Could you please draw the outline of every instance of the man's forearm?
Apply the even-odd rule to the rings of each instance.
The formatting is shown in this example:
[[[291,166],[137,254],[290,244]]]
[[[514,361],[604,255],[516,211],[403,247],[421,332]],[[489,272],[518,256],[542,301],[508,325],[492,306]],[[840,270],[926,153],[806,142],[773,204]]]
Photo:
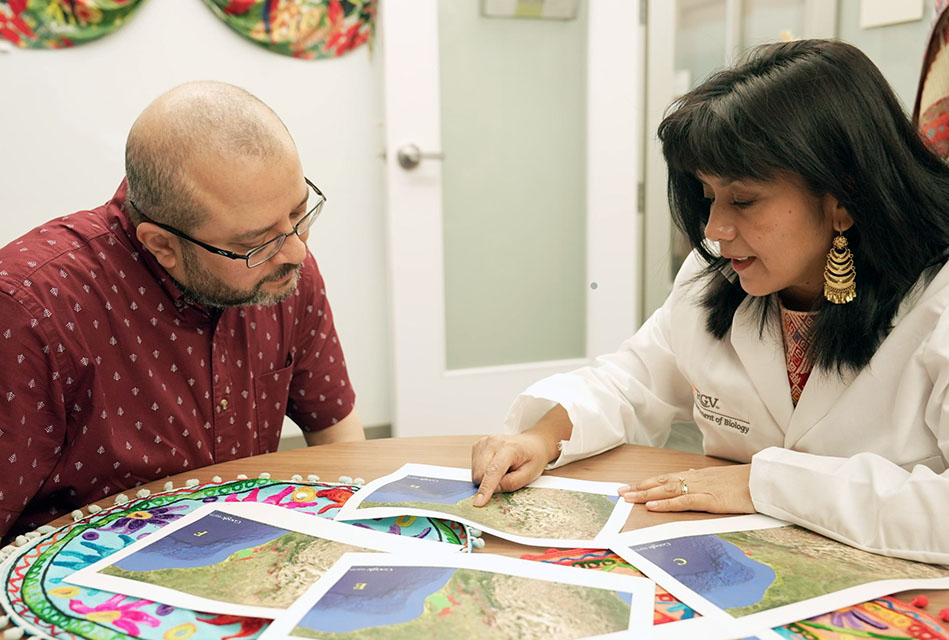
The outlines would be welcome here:
[[[317,431],[304,431],[303,434],[308,446],[312,446],[337,442],[365,440],[365,433],[360,419],[355,409],[350,414],[338,423],[327,428]]]

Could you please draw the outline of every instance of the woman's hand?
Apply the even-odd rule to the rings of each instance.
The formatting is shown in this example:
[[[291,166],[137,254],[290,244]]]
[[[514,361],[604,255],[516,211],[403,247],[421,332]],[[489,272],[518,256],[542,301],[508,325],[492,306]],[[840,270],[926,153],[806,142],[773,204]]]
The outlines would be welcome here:
[[[486,436],[478,440],[473,447],[471,465],[473,482],[481,484],[473,502],[475,507],[485,506],[496,491],[511,492],[521,488],[539,477],[548,463],[559,456],[559,442],[570,438],[573,426],[565,409],[557,404],[531,428],[519,434]]]
[[[507,492],[516,490],[528,484],[540,476],[549,460],[549,448],[542,436],[528,432],[514,435],[494,435],[483,437],[476,442],[472,451],[472,481],[481,484],[473,502],[475,507],[485,506],[495,491]]]
[[[755,513],[749,487],[751,464],[740,465],[711,467],[657,476],[620,488],[618,494],[628,502],[644,504],[649,511],[703,511],[713,513]]]

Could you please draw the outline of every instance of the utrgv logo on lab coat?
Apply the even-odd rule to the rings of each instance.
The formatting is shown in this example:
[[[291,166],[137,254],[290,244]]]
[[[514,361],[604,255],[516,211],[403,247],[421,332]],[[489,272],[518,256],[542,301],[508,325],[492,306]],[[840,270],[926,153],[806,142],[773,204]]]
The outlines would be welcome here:
[[[720,398],[712,395],[702,393],[693,384],[692,388],[694,400],[694,404],[699,414],[709,423],[734,429],[744,435],[748,433],[750,429],[750,423],[746,420],[731,416],[725,415],[722,410]]]
[[[714,409],[718,408],[719,404],[719,398],[700,393],[698,391],[694,386],[693,389],[696,398],[701,405],[706,408],[710,408]]]

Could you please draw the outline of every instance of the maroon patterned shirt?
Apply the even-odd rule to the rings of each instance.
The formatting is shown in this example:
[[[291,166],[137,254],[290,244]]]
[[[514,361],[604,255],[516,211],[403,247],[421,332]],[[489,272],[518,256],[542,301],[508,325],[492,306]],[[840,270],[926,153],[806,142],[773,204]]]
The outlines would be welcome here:
[[[301,270],[298,289],[279,305],[230,308],[218,314],[188,303],[169,275],[140,244],[124,211],[125,182],[107,205],[50,221],[0,249],[0,533],[9,537],[90,502],[149,481],[210,464],[276,450],[285,413],[305,430],[321,430],[347,416],[354,408],[354,397],[320,273],[310,253]]]

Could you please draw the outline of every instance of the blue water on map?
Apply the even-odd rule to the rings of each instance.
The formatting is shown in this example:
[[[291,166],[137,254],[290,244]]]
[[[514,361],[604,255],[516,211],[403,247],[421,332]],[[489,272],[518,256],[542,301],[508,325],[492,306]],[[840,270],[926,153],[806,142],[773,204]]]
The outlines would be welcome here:
[[[753,605],[761,601],[766,591],[773,583],[776,577],[773,568],[750,558],[738,547],[714,535],[700,535],[673,539],[632,547],[636,551],[693,590],[722,609],[728,609]]]
[[[446,584],[456,569],[436,567],[384,566],[366,566],[352,568],[338,580],[320,600],[300,621],[297,625],[324,632],[349,632],[365,628],[399,624],[413,620],[421,616],[426,598]]]
[[[371,496],[366,499],[374,502],[397,503],[406,502],[425,502],[441,504],[454,504],[477,493],[477,487],[470,481],[442,479],[409,475],[401,479],[389,483],[372,492]]]
[[[132,571],[146,571],[158,569],[172,569],[208,566],[221,562],[237,551],[254,547],[273,540],[287,533],[287,530],[271,526],[254,520],[214,511],[206,516],[184,527],[115,563],[121,569]]]
[[[409,475],[389,483],[376,490],[366,499],[371,502],[388,503],[419,502],[454,505],[465,499],[469,498],[477,493],[478,487],[469,481],[445,479]],[[619,495],[605,495],[605,497],[615,504],[619,499]]]

